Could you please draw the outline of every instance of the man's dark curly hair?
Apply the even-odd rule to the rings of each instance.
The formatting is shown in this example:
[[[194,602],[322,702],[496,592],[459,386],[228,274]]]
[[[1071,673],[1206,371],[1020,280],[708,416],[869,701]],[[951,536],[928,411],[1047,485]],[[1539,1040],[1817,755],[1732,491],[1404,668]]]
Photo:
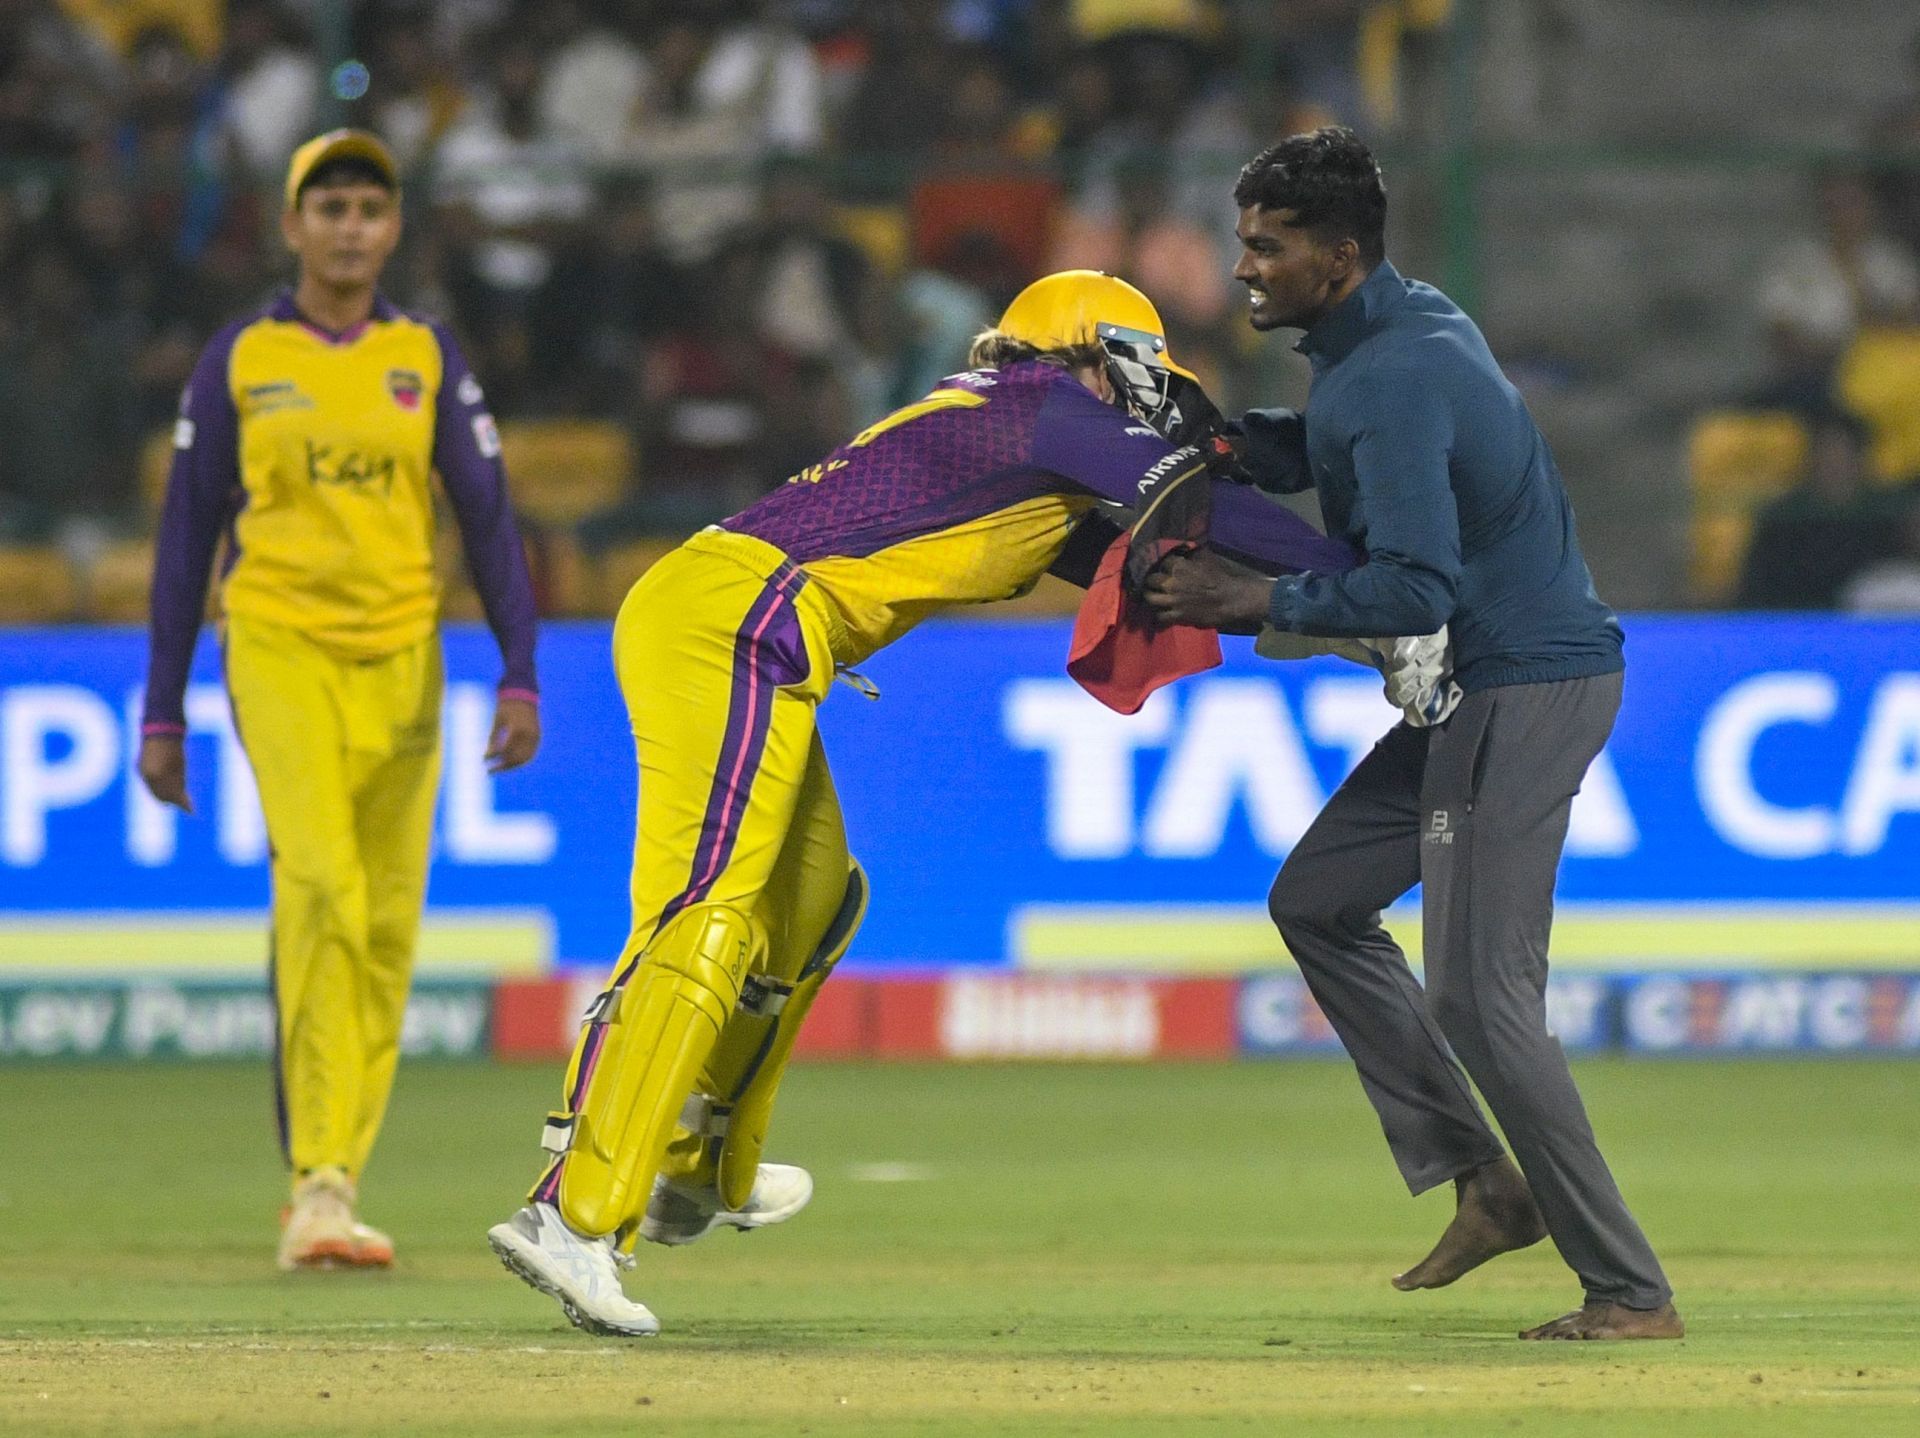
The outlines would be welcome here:
[[[1297,212],[1289,226],[1311,230],[1328,242],[1351,237],[1358,246],[1363,263],[1372,268],[1384,259],[1385,189],[1380,169],[1367,145],[1348,127],[1333,126],[1291,136],[1265,149],[1242,169],[1234,189],[1235,204],[1243,208],[1288,209]]]

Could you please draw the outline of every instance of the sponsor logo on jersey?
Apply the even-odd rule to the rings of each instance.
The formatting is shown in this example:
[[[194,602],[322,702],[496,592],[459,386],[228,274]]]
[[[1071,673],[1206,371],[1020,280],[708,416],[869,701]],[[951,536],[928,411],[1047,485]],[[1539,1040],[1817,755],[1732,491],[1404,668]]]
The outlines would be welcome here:
[[[473,417],[471,425],[476,444],[482,456],[489,459],[498,458],[501,453],[501,441],[497,426],[491,414],[481,413]]]
[[[314,409],[314,403],[292,380],[281,380],[241,386],[242,409],[251,417],[282,411]]]
[[[424,388],[424,382],[418,371],[394,367],[387,372],[386,380],[388,388],[395,402],[403,411],[414,412],[419,409]]]
[[[1162,481],[1183,470],[1183,466],[1197,457],[1197,451],[1190,445],[1167,454],[1144,472],[1137,486],[1138,497],[1143,501],[1149,498],[1157,485]]]
[[[481,386],[473,374],[469,373],[462,377],[456,389],[457,397],[462,404],[471,407],[481,404],[484,396]]]
[[[356,449],[342,450],[330,445],[318,444],[310,439],[305,442],[308,478],[314,485],[336,486],[366,491],[376,487],[390,496],[399,466],[395,457],[387,454],[373,454]]]

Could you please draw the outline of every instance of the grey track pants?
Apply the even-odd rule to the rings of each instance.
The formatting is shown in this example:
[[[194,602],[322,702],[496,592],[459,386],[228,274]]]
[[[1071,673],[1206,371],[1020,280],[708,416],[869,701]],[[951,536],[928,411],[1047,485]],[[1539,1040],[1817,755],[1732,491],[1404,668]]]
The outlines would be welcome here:
[[[1623,676],[1618,674],[1492,689],[1468,695],[1447,723],[1425,731],[1402,725],[1389,732],[1342,785],[1287,859],[1270,892],[1271,913],[1307,982],[1355,1063],[1404,1179],[1415,1194],[1492,1161],[1502,1153],[1460,1068],[1472,1076],[1505,1133],[1562,1256],[1583,1282],[1588,1298],[1652,1309],[1669,1300],[1672,1290],[1601,1155],[1560,1045],[1546,1027],[1544,1001],[1554,885],[1575,792],[1609,735],[1620,703]],[[1422,882],[1426,990],[1381,924],[1381,909]]]

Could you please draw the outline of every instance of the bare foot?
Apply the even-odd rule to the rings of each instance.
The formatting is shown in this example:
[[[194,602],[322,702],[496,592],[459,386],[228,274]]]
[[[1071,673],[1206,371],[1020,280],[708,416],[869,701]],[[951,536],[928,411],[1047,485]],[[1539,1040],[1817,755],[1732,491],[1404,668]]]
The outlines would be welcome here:
[[[1671,1302],[1650,1310],[1634,1309],[1616,1303],[1590,1301],[1578,1310],[1519,1334],[1520,1339],[1532,1341],[1577,1340],[1678,1339],[1685,1335],[1685,1325]]]
[[[1546,1227],[1522,1174],[1510,1158],[1504,1156],[1456,1180],[1457,1212],[1430,1254],[1418,1264],[1391,1280],[1394,1287],[1402,1291],[1444,1287],[1497,1255],[1532,1245],[1546,1236]]]

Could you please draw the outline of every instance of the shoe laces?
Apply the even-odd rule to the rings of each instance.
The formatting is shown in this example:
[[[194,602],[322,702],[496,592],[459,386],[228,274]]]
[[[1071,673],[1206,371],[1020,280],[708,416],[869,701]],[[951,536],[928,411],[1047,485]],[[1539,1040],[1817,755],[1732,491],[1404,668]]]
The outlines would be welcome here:
[[[594,1291],[604,1291],[609,1288],[618,1293],[620,1287],[616,1269],[617,1255],[608,1239],[587,1237],[571,1231],[557,1215],[547,1218],[559,1236],[559,1242],[554,1244],[538,1239],[557,1261],[565,1265],[578,1281]]]

